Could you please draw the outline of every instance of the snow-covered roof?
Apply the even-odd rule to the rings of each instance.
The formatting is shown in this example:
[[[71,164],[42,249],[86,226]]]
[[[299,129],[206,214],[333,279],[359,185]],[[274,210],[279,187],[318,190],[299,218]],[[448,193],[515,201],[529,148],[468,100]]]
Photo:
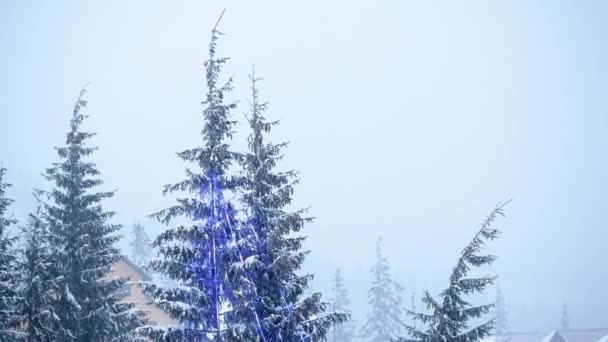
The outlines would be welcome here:
[[[554,330],[543,338],[541,341],[542,342],[568,342],[568,340],[561,334],[558,331]]]
[[[565,331],[558,331],[560,332],[553,331],[549,333],[545,332],[532,332],[512,333],[496,336],[494,342],[549,342],[547,341],[554,342],[608,342],[608,328],[600,328],[598,329],[573,329]]]
[[[608,335],[605,336],[598,340],[598,342],[608,342]]]
[[[130,260],[125,256],[122,259],[131,267],[138,273],[139,273],[144,281],[151,281],[152,279],[148,274],[141,269],[142,268],[136,265]]]

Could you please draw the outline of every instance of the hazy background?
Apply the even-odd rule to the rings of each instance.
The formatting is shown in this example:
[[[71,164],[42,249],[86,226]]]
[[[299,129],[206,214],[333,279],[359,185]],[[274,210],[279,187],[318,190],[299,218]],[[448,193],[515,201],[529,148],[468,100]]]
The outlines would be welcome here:
[[[39,173],[58,158],[52,147],[63,144],[72,107],[80,87],[90,80],[87,129],[100,133],[93,142],[101,148],[94,156],[107,188],[120,190],[106,206],[118,211],[117,221],[127,225],[141,219],[154,236],[162,227],[144,216],[172,203],[161,195],[161,185],[182,179],[184,165],[173,153],[200,144],[201,104],[204,93],[202,69],[211,29],[224,6],[228,10],[220,27],[227,34],[220,42],[219,54],[232,57],[224,75],[235,75],[237,88],[232,98],[241,101],[234,117],[240,121],[247,110],[248,74],[253,63],[264,78],[261,95],[272,102],[268,116],[283,120],[272,140],[292,140],[283,167],[299,169],[304,179],[296,191],[297,206],[310,206],[317,221],[307,227],[311,255],[306,269],[316,273],[314,288],[327,293],[335,268],[343,267],[358,321],[367,313],[366,296],[377,236],[382,235],[395,278],[406,287],[405,297],[428,288],[435,293],[444,288],[455,260],[484,217],[499,201],[514,198],[507,210],[508,218],[499,222],[505,235],[489,248],[501,257],[491,271],[498,274],[509,309],[511,330],[558,329],[561,303],[569,304],[572,328],[608,327],[608,233],[605,228],[608,221],[608,95],[608,2],[600,1],[308,1],[302,2],[138,1],[11,1],[0,1],[0,154],[14,188],[8,194],[17,201],[11,209],[22,222],[33,206],[32,187],[47,187]],[[235,148],[244,149],[245,125],[240,125]],[[493,300],[493,288],[485,298]]]

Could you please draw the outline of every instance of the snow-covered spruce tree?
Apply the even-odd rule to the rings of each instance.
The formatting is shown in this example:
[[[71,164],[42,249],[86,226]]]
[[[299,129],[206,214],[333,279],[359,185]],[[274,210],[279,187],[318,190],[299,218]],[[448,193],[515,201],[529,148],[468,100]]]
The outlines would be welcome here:
[[[392,279],[390,274],[389,261],[382,253],[383,243],[383,239],[379,238],[377,242],[376,255],[376,262],[371,271],[373,278],[372,286],[368,292],[368,302],[370,309],[366,321],[361,330],[360,336],[371,342],[384,342],[396,337],[401,333],[403,325],[400,308],[402,300],[401,296],[402,286]]]
[[[181,223],[160,233],[153,243],[159,255],[149,263],[148,268],[163,275],[176,282],[179,286],[166,287],[152,283],[142,283],[146,292],[150,294],[158,305],[179,321],[179,325],[170,327],[145,326],[138,331],[156,341],[225,341],[230,338],[236,324],[234,315],[227,315],[233,309],[234,293],[241,290],[237,287],[243,270],[232,266],[250,253],[237,238],[237,228],[233,206],[229,198],[238,183],[226,173],[236,158],[236,154],[230,151],[227,141],[232,137],[232,127],[235,122],[230,120],[230,111],[236,107],[236,103],[224,103],[224,95],[232,91],[232,79],[220,85],[218,78],[222,67],[228,59],[215,56],[219,33],[216,26],[212,32],[208,59],[205,63],[206,70],[207,94],[204,101],[202,138],[201,146],[178,153],[181,159],[195,166],[186,170],[186,179],[176,184],[166,186],[164,193],[186,192],[188,197],[178,199],[176,205],[161,211],[153,215],[166,225],[179,218]]]
[[[6,190],[12,186],[4,181],[6,169],[0,165],[0,342],[5,341],[16,341],[23,337],[23,333],[16,330],[22,318],[18,308],[22,301],[22,298],[17,291],[17,282],[18,278],[16,254],[13,245],[16,241],[16,237],[10,237],[8,231],[9,227],[17,223],[15,219],[7,213],[8,207],[12,204],[13,200],[6,197]]]
[[[136,265],[140,267],[143,265],[147,265],[152,259],[152,243],[145,230],[144,226],[141,223],[137,222],[132,225],[132,239],[130,244],[131,246],[131,261]]]
[[[471,242],[463,249],[450,277],[450,286],[440,294],[442,301],[436,301],[426,290],[423,301],[431,312],[430,314],[417,313],[406,310],[406,312],[416,320],[420,321],[427,329],[425,331],[406,325],[406,329],[411,338],[402,338],[397,341],[426,342],[477,342],[491,334],[495,324],[495,318],[474,327],[470,326],[472,319],[480,319],[491,311],[495,303],[478,306],[474,306],[467,302],[464,297],[476,293],[481,293],[489,285],[493,284],[496,278],[495,276],[484,276],[477,278],[468,277],[469,271],[474,268],[492,264],[497,258],[492,255],[482,255],[478,254],[483,250],[486,241],[496,239],[500,234],[500,230],[492,227],[492,223],[500,216],[504,216],[503,208],[507,203],[499,204],[484,221]]]
[[[339,269],[335,273],[334,282],[332,288],[334,296],[332,306],[332,311],[338,313],[345,313],[352,316],[350,305],[350,299],[343,279],[341,270]],[[348,321],[343,323],[334,325],[332,328],[330,341],[335,342],[349,342],[353,341],[356,335],[354,322],[351,317]]]
[[[329,305],[322,301],[320,293],[306,294],[313,275],[298,273],[308,251],[302,250],[302,244],[305,237],[297,234],[302,230],[305,223],[312,220],[306,216],[306,210],[290,211],[286,208],[291,204],[295,185],[300,181],[295,171],[276,171],[277,164],[283,157],[283,150],[288,143],[273,144],[266,137],[279,121],[268,121],[264,115],[268,104],[260,101],[257,84],[261,79],[256,77],[254,70],[250,76],[251,86],[251,109],[248,120],[251,131],[248,137],[249,150],[241,160],[244,173],[241,198],[246,216],[238,233],[240,239],[246,241],[253,251],[239,266],[246,270],[241,289],[247,290],[239,293],[241,298],[236,298],[234,309],[235,320],[243,321],[245,328],[240,337],[250,341],[315,341],[324,340],[331,326],[347,320],[349,315],[342,313],[325,313]]]
[[[96,192],[95,188],[103,183],[98,177],[99,172],[91,161],[87,160],[97,148],[87,146],[87,141],[95,134],[81,131],[81,126],[86,116],[80,112],[88,104],[84,98],[85,91],[83,87],[74,107],[65,146],[56,148],[60,160],[45,171],[44,177],[54,185],[51,191],[37,191],[39,198],[46,197],[47,202],[43,201],[46,214],[54,275],[58,287],[54,304],[55,312],[61,323],[58,340],[79,342],[92,341],[113,341],[127,336],[134,329],[142,324],[143,313],[135,310],[132,304],[119,302],[128,294],[125,290],[127,279],[118,278],[110,279],[106,278],[111,269],[113,263],[121,257],[114,245],[121,237],[117,234],[121,226],[107,222],[114,216],[114,212],[104,211],[101,204],[102,200],[112,197],[114,192]]]
[[[53,295],[58,289],[54,281],[50,253],[49,238],[45,223],[41,218],[40,207],[35,214],[30,214],[27,226],[22,228],[24,241],[23,258],[21,269],[21,294],[24,299],[23,304],[23,313],[26,330],[26,341],[32,341],[49,342],[58,340],[57,332],[60,325],[53,304]]]
[[[496,320],[495,329],[497,334],[506,334],[508,331],[508,320],[507,318],[508,314],[504,297],[499,283],[497,281],[496,292],[496,303],[495,301]]]

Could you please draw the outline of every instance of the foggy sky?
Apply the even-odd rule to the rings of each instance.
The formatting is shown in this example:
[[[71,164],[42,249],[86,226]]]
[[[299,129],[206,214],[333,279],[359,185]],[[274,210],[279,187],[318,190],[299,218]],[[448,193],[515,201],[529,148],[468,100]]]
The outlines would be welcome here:
[[[294,193],[297,207],[310,207],[316,221],[306,227],[311,253],[306,268],[316,274],[313,286],[329,295],[330,279],[338,266],[344,269],[358,322],[363,322],[376,238],[382,235],[395,278],[406,287],[405,297],[428,288],[435,294],[448,285],[448,277],[459,253],[497,202],[513,198],[506,210],[508,217],[498,222],[505,234],[488,249],[501,257],[489,271],[500,275],[512,330],[558,329],[561,304],[568,303],[573,328],[608,327],[608,231],[608,152],[608,50],[608,3],[600,1],[383,1],[229,2],[71,1],[41,2],[8,0],[0,2],[0,158],[14,187],[8,194],[17,201],[11,209],[22,222],[34,206],[31,189],[49,187],[39,174],[58,158],[52,147],[64,143],[72,108],[81,86],[90,81],[87,129],[99,133],[92,142],[101,148],[93,158],[101,172],[105,190],[120,190],[105,206],[118,212],[116,221],[128,226],[138,219],[157,234],[162,227],[144,216],[173,203],[161,195],[162,185],[180,180],[185,166],[174,153],[200,144],[204,87],[202,68],[212,27],[224,6],[228,10],[219,28],[225,33],[219,44],[219,55],[231,57],[224,74],[236,76],[236,89],[231,98],[240,101],[233,117],[241,122],[233,147],[245,149],[248,77],[253,63],[262,77],[261,96],[271,102],[268,117],[282,121],[271,137],[273,141],[291,140],[283,166],[301,171],[302,181]],[[495,293],[490,289],[485,299],[492,300]]]

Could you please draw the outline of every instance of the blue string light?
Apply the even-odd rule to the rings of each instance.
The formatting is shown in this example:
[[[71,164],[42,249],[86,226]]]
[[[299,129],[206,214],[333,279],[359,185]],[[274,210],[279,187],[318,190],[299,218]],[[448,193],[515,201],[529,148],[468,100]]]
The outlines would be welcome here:
[[[234,243],[237,248],[238,259],[243,264],[245,260],[244,254],[235,237],[235,231],[232,225],[232,210],[224,200],[222,192],[217,183],[217,177],[209,172],[206,182],[201,183],[200,194],[203,200],[210,199],[210,210],[206,218],[206,224],[209,228],[210,246],[197,240],[198,250],[190,267],[194,274],[196,283],[212,290],[210,307],[202,318],[207,322],[212,322],[212,328],[219,336],[221,332],[221,313],[222,297],[231,298],[232,290],[228,284],[219,281],[218,276],[222,272],[219,268],[218,255],[228,242]],[[253,312],[259,334],[263,342],[267,342],[256,307],[258,303],[254,298],[250,298],[254,304]],[[199,210],[194,218],[201,220],[205,218]],[[189,327],[198,327],[201,323],[193,322],[187,322]],[[245,278],[251,282],[250,272],[245,271]],[[222,229],[218,232],[216,227],[219,223]]]
[[[221,312],[222,298],[232,298],[232,290],[228,284],[220,282],[217,275],[221,274],[219,269],[218,254],[230,241],[235,244],[239,260],[244,265],[246,259],[245,254],[236,240],[236,231],[232,224],[233,210],[225,201],[216,176],[210,172],[207,176],[207,182],[202,183],[200,189],[201,200],[210,199],[210,210],[206,222],[210,232],[208,235],[211,245],[196,241],[198,248],[193,261],[190,266],[195,277],[196,285],[212,289],[212,298],[209,308],[202,318],[206,322],[212,322],[210,331],[215,331],[219,336],[221,332]],[[256,250],[262,262],[267,261],[266,247],[259,237],[257,224],[247,223],[251,231]],[[259,299],[251,298],[253,305],[253,313],[258,334],[263,342],[267,341],[258,311]],[[280,311],[284,319],[294,314],[295,310],[293,305],[287,303],[284,289],[280,288],[279,292],[282,304]],[[303,342],[310,341],[309,336],[298,328],[299,341]],[[250,271],[245,270],[244,275],[248,281],[252,283],[253,277]],[[188,326],[192,328],[201,328],[200,322],[188,322]],[[202,212],[198,211],[194,218],[200,220],[205,218]],[[219,223],[222,229],[218,232],[215,227]],[[282,341],[281,336],[278,341]]]
[[[261,241],[255,227],[257,222],[249,222],[248,225],[254,237],[258,253],[261,257],[264,264],[267,260],[267,254],[265,250],[265,245]],[[280,288],[279,290],[281,301],[282,308],[281,309],[281,313],[284,319],[287,318],[284,312],[286,308],[289,316],[294,313],[293,304],[288,304],[285,298],[284,288]],[[301,342],[305,342],[306,338],[305,334],[300,330],[298,333]],[[279,342],[283,339],[279,337]]]

